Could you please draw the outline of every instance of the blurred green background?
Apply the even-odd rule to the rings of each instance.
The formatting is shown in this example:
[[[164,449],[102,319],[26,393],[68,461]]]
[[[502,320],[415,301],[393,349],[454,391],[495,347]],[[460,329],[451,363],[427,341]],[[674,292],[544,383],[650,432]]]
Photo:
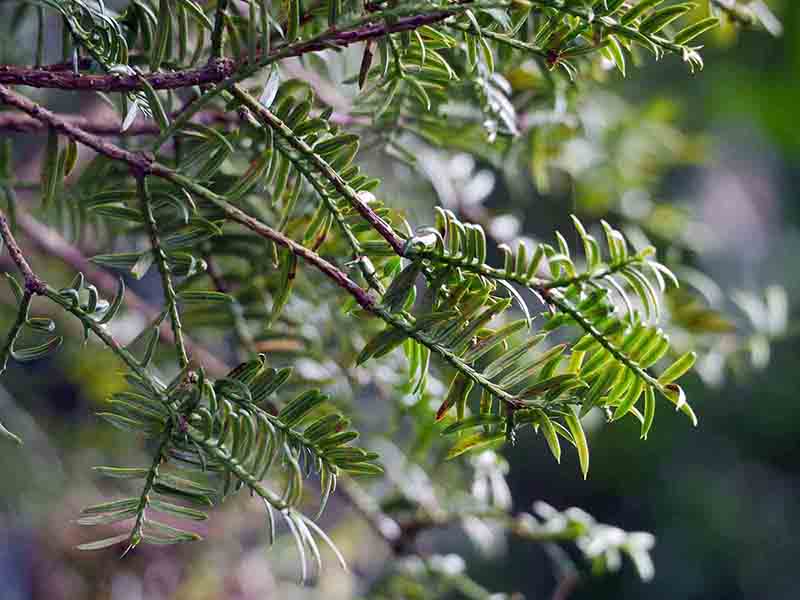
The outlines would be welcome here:
[[[580,580],[569,598],[736,599],[799,599],[800,587],[792,566],[800,552],[800,422],[795,394],[799,375],[796,311],[789,311],[796,319],[784,336],[772,341],[768,366],[715,377],[715,365],[705,364],[706,383],[695,377],[686,389],[701,420],[699,429],[689,429],[683,417],[662,409],[647,443],[640,443],[632,423],[592,432],[592,476],[584,483],[571,454],[559,468],[534,436],[523,436],[516,448],[504,451],[511,465],[509,479],[515,507],[526,511],[534,500],[543,499],[557,507],[580,506],[604,522],[655,533],[655,580],[643,584],[629,567],[616,574]],[[143,548],[121,562],[112,554],[80,555],[71,549],[78,539],[70,520],[102,491],[88,469],[95,464],[132,461],[130,449],[114,431],[98,422],[92,411],[121,383],[114,361],[99,351],[81,353],[75,343],[52,359],[29,366],[13,365],[0,383],[0,419],[25,439],[29,452],[22,456],[6,444],[0,452],[0,594],[4,600],[36,598],[185,598],[352,597],[359,592],[352,580],[329,568],[319,592],[305,592],[294,586],[276,588],[259,541],[261,514],[245,502],[226,512],[225,525],[211,524],[208,533],[218,543],[166,550]],[[771,284],[783,285],[794,307],[800,287],[796,258],[800,253],[800,207],[795,196],[800,178],[800,4],[786,0],[779,7],[786,32],[777,39],[761,33],[722,33],[705,49],[706,70],[689,78],[680,62],[667,58],[659,68],[632,69],[624,82],[610,76],[609,85],[642,110],[667,111],[689,136],[702,136],[703,163],[672,167],[656,193],[693,216],[693,240],[702,245],[697,260],[727,294],[737,290],[760,293]],[[519,189],[501,178],[487,203],[495,211],[510,211],[518,217],[525,235],[544,236],[565,223],[571,210],[591,218],[593,201],[602,203],[603,195],[590,185],[566,190],[555,184],[549,194]],[[467,552],[470,573],[489,590],[523,593],[526,598],[550,598],[556,582],[553,564],[541,545],[511,540],[506,552],[490,560]],[[369,565],[389,558],[354,519],[338,519],[334,504],[335,538],[352,559],[356,574],[370,574]],[[429,541],[432,550],[464,552],[464,538],[447,532]],[[611,159],[622,171],[630,158],[621,146]],[[281,564],[286,546],[279,545],[266,559]],[[11,317],[7,302],[3,311],[4,326]]]

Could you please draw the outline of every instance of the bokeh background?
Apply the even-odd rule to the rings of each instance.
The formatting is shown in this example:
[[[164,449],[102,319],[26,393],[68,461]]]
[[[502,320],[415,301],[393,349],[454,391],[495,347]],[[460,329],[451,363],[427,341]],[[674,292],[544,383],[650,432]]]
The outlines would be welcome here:
[[[782,37],[725,30],[708,42],[705,70],[690,77],[678,61],[666,58],[659,68],[631,69],[626,81],[610,75],[606,88],[613,94],[584,109],[597,111],[598,137],[573,144],[560,161],[577,179],[536,171],[538,185],[510,177],[487,162],[446,162],[452,181],[438,181],[437,195],[482,218],[489,213],[497,237],[543,237],[566,225],[570,211],[590,220],[593,214],[647,212],[657,200],[659,209],[649,215],[649,234],[675,240],[717,284],[705,286],[728,319],[752,335],[742,356],[726,356],[724,341],[685,385],[702,422],[698,429],[687,428],[684,417],[663,409],[646,444],[631,423],[592,430],[592,476],[584,483],[572,455],[556,466],[538,439],[522,435],[518,446],[504,451],[510,465],[508,479],[515,507],[526,511],[536,499],[558,507],[581,506],[601,521],[656,534],[654,581],[643,584],[628,565],[615,575],[583,576],[568,591],[570,598],[726,599],[796,599],[800,594],[795,564],[800,553],[800,414],[797,401],[800,276],[796,261],[800,253],[800,124],[800,4],[788,0],[774,4],[786,27]],[[132,462],[130,444],[92,415],[104,399],[122,384],[112,360],[93,346],[88,352],[71,342],[54,358],[28,366],[12,365],[0,382],[0,420],[27,440],[23,455],[5,443],[0,449],[0,595],[4,600],[98,598],[260,598],[357,597],[363,590],[355,579],[329,568],[316,592],[287,583],[293,568],[287,539],[265,555],[261,509],[243,498],[211,522],[206,533],[213,542],[187,548],[141,549],[121,561],[114,553],[84,555],[71,548],[83,539],[71,520],[100,494],[111,492],[90,473],[91,465]],[[550,598],[556,585],[557,569],[541,544],[510,540],[505,552],[487,558],[470,549],[462,534],[444,530],[423,541],[431,551],[463,553],[471,575],[490,591],[523,593],[526,598]],[[334,502],[326,518],[357,575],[368,577],[389,554],[347,508]],[[387,173],[390,203],[407,206],[412,218],[429,219],[430,186],[412,202]],[[789,315],[788,327],[765,328],[749,298],[768,296]],[[29,136],[19,141],[32,157],[43,140]],[[0,309],[4,328],[12,317],[7,293]],[[59,272],[57,262],[37,256],[38,267]],[[650,196],[636,191],[655,180]]]

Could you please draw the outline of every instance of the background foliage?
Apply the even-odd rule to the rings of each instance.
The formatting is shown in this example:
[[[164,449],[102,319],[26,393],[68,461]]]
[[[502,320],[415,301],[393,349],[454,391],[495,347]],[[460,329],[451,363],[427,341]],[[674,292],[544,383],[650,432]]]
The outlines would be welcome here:
[[[235,496],[208,520],[195,504],[250,484],[220,457],[198,449],[204,434],[172,450],[221,473],[190,485],[155,479],[163,493],[142,532],[185,540],[201,532],[206,543],[164,548],[141,546],[118,562],[118,553],[80,554],[74,545],[96,540],[75,524],[81,509],[129,490],[139,503],[136,482],[100,479],[94,464],[155,465],[159,444],[110,429],[93,411],[122,426],[134,400],[158,415],[151,430],[178,427],[147,383],[132,398],[117,361],[94,343],[81,349],[78,323],[37,301],[35,315],[49,311],[65,340],[58,352],[34,363],[8,362],[0,421],[25,440],[25,449],[4,451],[2,578],[11,597],[197,597],[330,594],[341,597],[485,597],[493,591],[545,596],[795,597],[790,567],[797,517],[793,506],[795,433],[786,391],[791,388],[793,271],[790,266],[797,214],[787,202],[797,147],[792,131],[795,6],[776,6],[787,30],[778,38],[726,27],[703,38],[705,70],[690,78],[680,56],[633,68],[634,57],[607,46],[608,58],[579,56],[573,67],[546,69],[553,56],[491,55],[506,82],[489,76],[485,46],[505,26],[497,8],[480,17],[489,33],[471,36],[472,19],[464,18],[448,29],[462,47],[443,51],[459,74],[459,83],[438,91],[448,70],[400,33],[365,70],[362,45],[301,64],[287,60],[246,85],[273,116],[240,94],[242,128],[225,139],[203,126],[186,133],[180,147],[163,151],[181,170],[344,268],[354,251],[371,257],[347,267],[359,284],[384,290],[385,317],[409,330],[414,321],[402,314],[414,278],[435,281],[442,258],[479,247],[442,224],[457,219],[482,224],[487,234],[487,262],[499,268],[473,304],[459,296],[460,305],[507,311],[525,327],[521,304],[543,309],[524,288],[520,298],[495,281],[523,271],[496,244],[538,241],[551,243],[558,228],[581,270],[583,241],[568,218],[573,213],[602,241],[601,216],[620,228],[637,249],[648,238],[683,283],[660,302],[675,358],[692,347],[699,352],[696,373],[680,381],[702,421],[695,431],[659,397],[657,418],[645,444],[632,416],[606,427],[599,409],[582,420],[591,446],[590,478],[583,482],[575,450],[538,418],[544,437],[527,428],[512,436],[497,403],[484,421],[490,441],[517,437],[501,451],[441,460],[471,432],[442,437],[436,414],[460,412],[468,381],[437,360],[425,378],[426,351],[451,344],[464,321],[431,309],[420,282],[413,314],[425,322],[419,342],[354,368],[388,343],[375,320],[346,316],[345,293],[312,274],[305,263],[231,227],[219,236],[217,210],[201,196],[196,216],[187,202],[152,180],[146,191],[124,169],[88,163],[81,149],[75,174],[60,183],[74,149],[62,139],[60,159],[51,134],[11,133],[20,126],[3,123],[14,154],[2,188],[16,197],[18,238],[36,270],[83,321],[108,314],[109,305],[92,299],[91,280],[73,281],[76,268],[37,227],[46,222],[99,266],[127,270],[128,291],[155,307],[174,294],[184,330],[212,352],[199,361],[211,371],[262,352],[269,358],[259,377],[240,371],[227,380],[175,379],[172,406],[200,403],[209,409],[204,425],[213,437],[237,414],[253,427],[252,445],[230,437],[229,453],[254,470],[264,455],[248,455],[247,445],[278,454],[264,504]],[[312,518],[336,471],[370,472],[378,454],[384,476],[341,480],[319,523],[350,562],[350,575],[337,570],[330,554],[318,590],[296,587],[301,571],[314,572],[313,550],[328,552],[322,536],[296,512],[277,525],[277,547],[264,553],[271,536],[263,508],[300,498],[303,469],[321,466],[325,477],[306,480],[301,510]],[[1,7],[11,27],[2,52],[5,65],[60,61],[60,22],[52,8],[69,11],[75,3],[45,2],[39,29],[37,8]],[[146,148],[165,121],[152,90],[109,95],[117,116],[100,103],[80,106],[92,96],[51,90],[31,96],[52,110],[80,112],[111,127],[150,128]],[[132,347],[134,362],[169,382],[175,376],[175,347],[151,334],[153,319],[176,337],[173,315],[127,309],[116,316],[109,331]],[[349,417],[369,452],[330,454],[305,446],[312,433],[281,434],[295,418],[284,403],[295,396],[340,435],[345,423],[328,416],[332,409]],[[400,262],[351,207],[359,189],[370,190],[392,209],[370,202],[402,235],[417,233],[405,256],[425,258],[424,269]],[[177,41],[158,58],[164,20],[152,19],[147,55],[129,59],[137,68],[167,71],[192,59]],[[99,74],[120,68],[125,51],[101,38],[85,68]],[[358,146],[339,129],[361,134],[360,168],[383,179],[381,187],[352,170],[337,184],[316,155],[342,173]],[[165,254],[148,253],[148,218],[138,202],[151,193]],[[226,55],[247,56],[247,11],[228,33]],[[651,577],[649,533],[626,533],[605,523],[654,532],[655,581],[644,589],[640,579]],[[252,406],[281,382],[283,365],[295,367],[279,396],[259,409]],[[315,102],[306,106],[294,78],[315,82]],[[385,76],[384,88],[356,96],[359,69],[365,84]],[[325,14],[303,25],[303,38],[326,29]],[[614,576],[592,577],[617,566],[621,551],[633,564]],[[437,249],[427,225],[437,224],[450,245]],[[633,304],[652,298],[628,277]],[[309,108],[317,115],[323,104],[334,108],[313,121],[299,134]],[[7,328],[16,317],[12,292],[5,293]],[[542,280],[572,278],[569,263]],[[552,423],[574,428],[552,404]],[[310,388],[323,388],[332,398],[321,406]],[[336,140],[311,154],[316,135]],[[34,43],[38,31],[48,32],[39,58]],[[136,150],[139,137],[122,136],[120,144]],[[566,378],[548,383],[538,394],[571,382]],[[133,542],[127,529],[103,529]],[[85,524],[98,520],[99,509],[83,514]],[[564,446],[561,467],[549,454]],[[433,36],[426,53],[447,41]],[[588,2],[563,4],[580,12]],[[142,12],[164,8],[133,3]],[[704,18],[705,2],[690,19]],[[345,434],[327,450],[351,441]],[[236,128],[211,121],[222,132]]]

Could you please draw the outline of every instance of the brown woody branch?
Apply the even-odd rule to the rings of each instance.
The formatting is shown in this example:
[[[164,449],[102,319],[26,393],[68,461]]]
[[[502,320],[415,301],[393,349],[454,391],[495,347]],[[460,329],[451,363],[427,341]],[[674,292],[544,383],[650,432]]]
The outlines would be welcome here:
[[[21,67],[3,64],[0,68],[0,84],[24,85],[39,88],[52,88],[77,91],[115,92],[140,90],[142,86],[141,75],[107,74],[103,75],[77,74],[71,71],[32,67]],[[236,63],[228,59],[221,59],[201,68],[170,72],[159,72],[146,75],[145,77],[154,89],[173,89],[217,83],[234,73],[236,69]]]
[[[263,65],[275,60],[294,57],[335,47],[345,47],[352,44],[382,37],[388,34],[412,30],[442,21],[453,15],[454,11],[443,10],[425,14],[398,18],[390,23],[386,21],[365,24],[345,31],[333,30],[309,40],[278,46],[267,55],[258,57],[257,61]],[[22,67],[6,65],[0,67],[0,84],[23,85],[40,88],[54,88],[67,90],[113,92],[142,90],[141,74],[109,74],[97,75],[76,74],[70,71],[38,67]],[[174,89],[218,83],[231,76],[243,68],[252,66],[247,62],[228,59],[212,59],[206,66],[182,71],[150,73],[144,76],[154,89]]]
[[[96,136],[65,120],[22,95],[16,93],[4,85],[0,85],[0,102],[19,109],[57,131],[109,157],[126,163],[131,167],[144,174],[149,173],[154,158],[144,154],[127,151]]]

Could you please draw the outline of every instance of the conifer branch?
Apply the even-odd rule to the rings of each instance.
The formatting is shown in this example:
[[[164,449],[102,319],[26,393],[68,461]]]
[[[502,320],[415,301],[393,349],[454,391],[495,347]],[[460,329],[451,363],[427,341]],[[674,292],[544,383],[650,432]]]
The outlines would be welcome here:
[[[172,280],[171,268],[166,255],[162,247],[152,206],[152,202],[145,175],[136,173],[135,177],[137,181],[137,187],[140,198],[142,213],[150,241],[151,249],[160,274],[165,300],[170,317],[179,366],[182,370],[189,362],[184,341],[182,325],[179,311],[177,297]]]
[[[260,235],[288,249],[314,266],[351,294],[361,306],[436,353],[467,377],[513,407],[519,407],[517,399],[470,367],[450,351],[432,340],[408,323],[378,306],[369,294],[343,272],[306,248],[228,203],[225,199],[191,180],[157,163],[148,163],[147,172],[169,180],[217,205],[231,218]],[[357,197],[359,211],[369,221],[381,224],[380,232],[386,240],[394,239],[401,255],[405,250],[392,230],[363,203],[351,189],[343,183],[336,188],[351,197]],[[271,126],[282,132],[287,128],[262,106],[257,112]],[[235,92],[237,97],[245,103],[248,108],[259,109],[259,105],[244,92]],[[118,157],[126,161],[125,151],[112,147],[108,155],[112,158]],[[297,143],[296,148],[308,154],[313,161],[316,155],[310,147]],[[324,170],[330,167],[323,161],[316,161],[317,166]],[[283,133],[290,139],[295,138],[290,130]],[[340,180],[334,171],[331,176],[334,181]],[[104,142],[100,148],[114,145]],[[34,117],[42,111],[32,110]],[[0,85],[0,98],[3,91]]]
[[[351,280],[341,271],[308,249],[231,205],[222,197],[182,175],[154,161],[152,157],[127,151],[62,121],[53,113],[5,87],[0,84],[0,101],[16,107],[44,122],[73,139],[86,145],[112,159],[123,162],[138,173],[154,175],[171,181],[186,189],[223,208],[228,216],[244,225],[260,235],[280,244],[300,257],[310,261],[322,272],[353,295],[362,307],[368,310],[375,305],[373,299],[357,284]]]
[[[15,107],[59,132],[91,148],[97,152],[115,160],[122,161],[135,170],[144,174],[148,173],[152,163],[152,158],[140,153],[130,152],[112,144],[95,135],[89,134],[79,127],[61,118],[54,113],[5,86],[0,84],[0,103]]]
[[[288,510],[291,506],[283,501],[280,497],[263,486],[256,476],[249,472],[231,456],[229,452],[224,448],[212,443],[190,428],[188,433],[191,439],[197,444],[213,459],[218,461],[222,464],[240,480],[254,493],[265,500],[273,507],[279,510]]]
[[[153,460],[148,472],[139,498],[139,502],[136,508],[136,517],[129,536],[128,543],[125,553],[135,548],[143,540],[143,530],[147,516],[147,510],[150,504],[150,497],[153,491],[162,463],[166,461],[166,455],[172,433],[172,423],[168,422],[161,434],[161,439],[155,452]]]
[[[219,83],[225,88],[248,77],[265,66],[282,59],[301,56],[330,48],[342,47],[392,34],[413,30],[443,21],[452,16],[470,9],[509,7],[510,2],[488,0],[450,6],[445,10],[437,6],[411,4],[376,12],[354,19],[334,30],[327,30],[307,40],[301,40],[278,46],[265,55],[258,56],[255,64],[249,63],[246,59],[239,62],[223,58],[215,54],[205,67],[179,71],[151,73],[144,76],[154,90],[175,89]],[[117,92],[141,91],[143,87],[140,74],[131,74],[88,75],[37,67],[19,67],[8,65],[0,65],[0,84],[23,85],[39,88],[54,88],[78,91]]]
[[[327,261],[314,252],[227,202],[225,198],[207,189],[188,178],[165,167],[158,165],[153,168],[153,174],[169,180],[212,203],[224,211],[226,217],[244,226],[260,236],[278,244],[311,264],[318,270],[327,276],[335,283],[352,295],[361,307],[371,312],[376,311],[376,303],[369,293],[362,288],[337,267]]]
[[[606,336],[602,333],[572,305],[564,299],[558,297],[554,294],[546,294],[544,297],[547,303],[550,304],[563,313],[572,317],[581,328],[593,338],[617,360],[635,373],[637,377],[659,390],[662,394],[666,394],[664,387],[659,381],[634,361],[608,340]]]
[[[48,255],[56,257],[75,271],[83,273],[100,291],[109,296],[117,292],[118,285],[117,278],[94,266],[81,252],[77,247],[68,241],[57,231],[39,221],[26,212],[18,208],[16,216],[17,227],[25,236],[29,243]],[[213,353],[190,337],[184,335],[184,340],[187,350],[213,374],[222,374],[230,369]],[[125,294],[124,305],[137,312],[149,321],[155,320],[160,310],[139,296],[132,290],[128,289]],[[164,322],[160,326],[160,337],[168,343],[174,343],[173,333],[169,323]]]
[[[248,61],[234,69],[215,86],[194,102],[161,135],[154,144],[155,151],[168,139],[191,119],[193,115],[221,94],[265,67],[282,59],[296,57],[309,53],[331,48],[344,47],[354,43],[388,36],[391,41],[391,34],[411,31],[446,20],[455,14],[476,8],[500,8],[510,6],[509,2],[478,1],[448,7],[445,11],[438,7],[407,5],[370,13],[347,24],[342,23],[339,29],[325,31],[306,41],[291,42],[279,47],[252,63]]]
[[[395,233],[389,225],[374,212],[356,191],[352,189],[332,167],[312,148],[271,112],[238,86],[234,86],[231,91],[234,97],[255,114],[260,121],[280,135],[308,161],[316,167],[330,183],[369,224],[377,232],[384,238],[398,255],[403,256],[403,242]]]

